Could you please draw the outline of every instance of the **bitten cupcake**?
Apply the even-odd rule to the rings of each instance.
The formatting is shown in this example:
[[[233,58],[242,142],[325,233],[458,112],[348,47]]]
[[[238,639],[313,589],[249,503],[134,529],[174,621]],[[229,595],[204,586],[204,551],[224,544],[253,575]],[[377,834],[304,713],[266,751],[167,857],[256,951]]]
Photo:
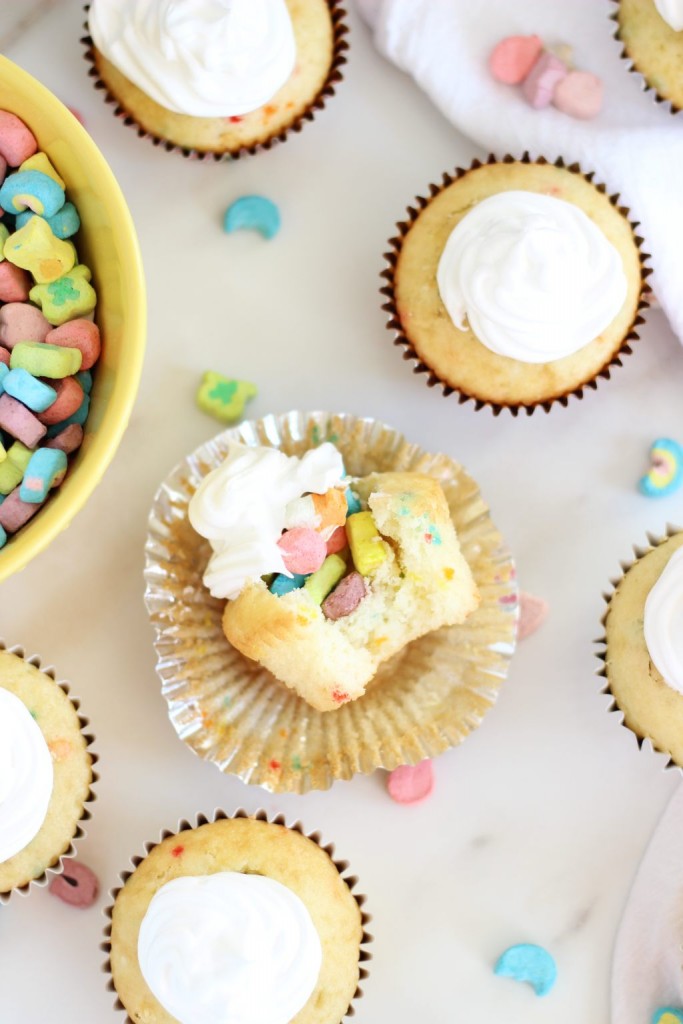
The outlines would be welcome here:
[[[88,17],[87,56],[94,65],[91,72],[118,104],[117,111],[144,134],[189,153],[236,156],[271,144],[314,117],[341,78],[339,68],[345,61],[345,28],[340,0],[183,0],[92,0]]]
[[[470,567],[463,558],[443,491],[434,478],[413,472],[373,474],[352,480],[346,477],[341,455],[332,443],[325,443],[297,458],[272,448],[233,444],[225,461],[205,478],[189,504],[189,520],[198,533],[210,541],[213,551],[203,579],[214,597],[227,599],[222,626],[231,645],[265,667],[319,711],[330,711],[362,696],[380,664],[395,655],[411,641],[443,626],[461,624],[480,602]]]
[[[211,823],[201,816],[195,829],[183,821],[178,833],[168,833],[141,858],[136,858],[134,871],[123,876],[124,886],[115,892],[107,944],[113,986],[130,1021],[154,1024],[237,1021],[248,1024],[339,1024],[359,990],[357,985],[366,972],[360,963],[368,959],[361,898],[351,893],[357,879],[343,877],[348,865],[332,860],[333,848],[321,846],[319,835],[305,836],[298,824],[288,829],[280,819],[270,823],[264,814],[227,818],[221,811]]]
[[[474,481],[452,458],[420,449],[383,423],[346,414],[295,412],[242,423],[199,447],[169,474],[154,497],[146,546],[145,599],[155,631],[158,670],[173,727],[195,753],[247,782],[278,792],[328,788],[336,779],[431,758],[467,738],[495,701],[515,646],[518,604],[514,564]]]
[[[82,836],[80,822],[89,817],[85,804],[92,798],[91,789],[94,759],[88,749],[91,737],[83,735],[84,720],[79,719],[77,708],[67,695],[67,690],[39,668],[34,662],[25,660],[18,651],[0,649],[0,902],[15,889],[27,889],[31,882],[45,882],[47,869],[54,869],[62,856],[71,851],[72,839]]]
[[[623,44],[622,56],[631,62],[631,69],[642,75],[647,88],[654,90],[658,101],[668,101],[674,114],[683,107],[683,0],[618,0],[618,7],[613,17],[617,24],[616,38]]]
[[[624,724],[634,732],[640,741],[648,738],[656,749],[665,753],[677,764],[683,767],[683,532],[677,532],[644,551],[636,550],[637,559],[626,568],[609,599],[605,621],[604,674],[607,680],[607,688],[624,717]]]
[[[643,256],[625,209],[576,167],[523,159],[490,160],[445,176],[443,186],[431,186],[429,199],[420,198],[391,244],[382,294],[388,295],[389,327],[397,333],[395,341],[417,360],[416,372],[429,373],[428,384],[441,384],[445,395],[457,391],[462,402],[473,398],[479,407],[488,404],[497,412],[506,407],[516,414],[522,407],[529,413],[540,404],[547,410],[556,400],[566,404],[569,394],[581,396],[584,386],[596,387],[596,377],[609,377],[609,369],[629,347],[644,301]]]

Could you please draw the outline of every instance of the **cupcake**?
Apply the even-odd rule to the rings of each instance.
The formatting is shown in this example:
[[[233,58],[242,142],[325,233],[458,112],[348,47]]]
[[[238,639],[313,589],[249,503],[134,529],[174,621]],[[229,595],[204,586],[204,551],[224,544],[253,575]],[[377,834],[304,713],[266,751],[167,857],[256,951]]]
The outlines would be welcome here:
[[[43,885],[47,880],[46,870],[61,870],[60,857],[73,855],[72,841],[82,836],[81,822],[90,816],[85,806],[92,798],[91,785],[96,777],[93,772],[94,757],[88,749],[93,738],[82,733],[88,722],[78,716],[76,703],[69,698],[67,686],[55,682],[52,670],[42,671],[38,659],[25,660],[19,648],[4,649],[0,650],[0,904],[15,890],[26,891],[33,881]]]
[[[414,371],[427,373],[429,385],[441,384],[445,395],[458,391],[461,403],[472,398],[479,408],[488,403],[496,414],[503,408],[530,413],[539,405],[546,409],[597,383],[629,348],[644,300],[643,256],[626,210],[573,164],[532,162],[526,154],[522,159],[490,157],[486,165],[474,160],[472,168],[445,175],[442,186],[430,186],[430,199],[419,198],[391,244],[382,293],[388,297],[389,327],[396,333],[395,342],[418,361]]]
[[[452,459],[423,451],[380,423],[345,415],[292,413],[242,424],[201,447],[171,473],[154,498],[146,550],[146,602],[156,632],[157,666],[174,728],[195,753],[245,780],[278,792],[328,788],[336,778],[418,762],[464,740],[493,705],[514,649],[517,603],[514,565],[473,480]],[[241,495],[232,525],[225,518],[225,494],[237,480]],[[289,561],[314,556],[315,563]]]
[[[118,106],[116,112],[152,139],[183,150],[185,154],[235,157],[284,139],[289,130],[298,131],[334,91],[347,47],[343,8],[338,0],[207,0],[185,6],[166,0],[92,0],[89,10],[85,43],[96,82]]]
[[[683,532],[676,532],[643,551],[636,549],[637,560],[626,567],[608,600],[608,608],[604,621],[605,630],[603,659],[607,690],[613,697],[615,707],[623,714],[624,724],[634,732],[640,743],[648,738],[656,749],[667,754],[673,762],[683,767]]]
[[[235,649],[261,665],[319,711],[330,711],[362,696],[381,663],[397,654],[405,645],[438,627],[461,624],[480,602],[475,582],[461,552],[442,487],[433,477],[413,472],[371,474],[354,480],[346,477],[340,452],[328,441],[297,458],[268,446],[255,447],[234,442],[222,464],[207,475],[192,498],[188,511],[191,526],[211,543],[213,551],[202,580],[215,598],[227,599],[223,620],[224,635]]]
[[[364,899],[351,893],[357,879],[344,877],[348,864],[333,860],[333,846],[322,846],[319,834],[305,835],[298,824],[289,829],[281,817],[270,823],[262,812],[251,818],[240,812],[230,819],[220,811],[212,822],[200,815],[195,828],[182,821],[177,833],[165,832],[158,844],[149,844],[145,858],[134,858],[134,870],[122,876],[123,886],[112,893],[114,899],[105,947],[110,956],[106,968],[128,1021],[150,1024],[192,1024],[196,1021],[231,1020],[261,1024],[339,1024],[359,990],[359,980],[367,975],[361,964],[370,957],[363,947],[370,939],[363,929],[368,919],[361,909]]]
[[[631,69],[641,74],[647,88],[655,91],[658,102],[668,101],[672,114],[683,108],[683,75],[680,70],[683,63],[683,3],[679,0],[618,0],[618,6],[613,16],[617,24],[616,37],[623,45],[622,56],[631,62]]]

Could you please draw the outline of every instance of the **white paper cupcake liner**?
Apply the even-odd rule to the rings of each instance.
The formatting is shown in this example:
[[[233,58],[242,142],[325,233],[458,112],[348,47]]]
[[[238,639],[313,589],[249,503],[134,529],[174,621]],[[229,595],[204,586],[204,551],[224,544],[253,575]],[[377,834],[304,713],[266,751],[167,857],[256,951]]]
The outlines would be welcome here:
[[[172,724],[181,739],[200,757],[214,762],[221,770],[274,792],[326,789],[337,779],[418,762],[461,742],[482,720],[495,701],[515,647],[518,600],[514,564],[475,483],[459,465],[445,455],[427,453],[378,421],[343,414],[293,412],[239,425],[203,445],[174,469],[156,494],[150,515],[146,548],[145,599],[155,631],[157,667]],[[231,442],[280,447],[289,454],[299,454],[327,439],[338,445],[350,476],[361,476],[372,471],[406,470],[427,473],[438,479],[444,489],[463,552],[479,587],[482,604],[462,625],[438,630],[415,641],[382,666],[363,697],[327,714],[315,710],[261,667],[232,648],[223,634],[221,619],[224,602],[212,598],[201,579],[211,549],[194,531],[186,518],[189,500],[204,476],[224,460]]]

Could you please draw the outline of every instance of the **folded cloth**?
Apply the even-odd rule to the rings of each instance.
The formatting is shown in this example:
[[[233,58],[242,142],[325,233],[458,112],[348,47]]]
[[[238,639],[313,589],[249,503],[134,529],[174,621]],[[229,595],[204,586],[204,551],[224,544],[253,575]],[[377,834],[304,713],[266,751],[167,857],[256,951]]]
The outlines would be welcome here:
[[[683,973],[681,948],[683,943],[683,872],[681,868],[681,849],[683,845],[683,784],[679,784],[659,822],[636,876],[617,936],[614,953],[612,980],[612,1024],[648,1024],[658,1007],[683,1007]]]
[[[680,252],[683,238],[683,112],[673,117],[667,105],[654,103],[652,92],[643,92],[640,76],[628,73],[628,63],[620,58],[621,44],[613,38],[616,23],[608,19],[616,4],[594,0],[356,0],[363,14],[372,26],[378,50],[414,78],[451,123],[490,152],[520,154],[525,150],[553,161],[560,156],[570,163],[577,161],[585,171],[596,171],[596,181],[605,183],[610,193],[618,192],[639,226],[654,272],[651,284],[675,332],[683,341],[683,295]],[[488,69],[488,56],[496,44],[505,36],[538,34],[548,47],[562,42],[573,46],[575,67],[601,76],[606,90],[603,111],[592,121],[578,121],[552,107],[534,110],[524,100],[521,88],[495,82]],[[434,179],[447,168],[434,168]]]

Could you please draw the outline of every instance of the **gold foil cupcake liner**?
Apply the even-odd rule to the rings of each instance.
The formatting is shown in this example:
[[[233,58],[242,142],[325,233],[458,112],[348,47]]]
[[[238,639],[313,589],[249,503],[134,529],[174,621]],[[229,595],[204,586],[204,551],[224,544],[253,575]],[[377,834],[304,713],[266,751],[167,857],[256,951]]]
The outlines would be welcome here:
[[[478,397],[450,384],[437,375],[431,367],[422,360],[404,330],[395,299],[395,276],[398,259],[405,237],[421,213],[438,194],[470,172],[483,166],[500,163],[551,164],[579,175],[604,194],[607,190],[605,185],[593,182],[594,172],[584,173],[578,163],[567,164],[561,157],[553,162],[541,156],[533,160],[526,150],[520,158],[507,153],[503,158],[490,154],[484,162],[475,158],[467,168],[457,167],[453,173],[444,172],[441,184],[429,184],[429,197],[415,196],[415,205],[407,208],[408,218],[396,224],[399,233],[388,240],[389,249],[383,256],[387,266],[379,276],[388,283],[380,288],[380,293],[388,299],[381,308],[390,315],[385,326],[394,334],[393,344],[403,348],[403,360],[414,362],[413,374],[427,374],[426,383],[429,388],[440,386],[445,398],[456,394],[459,405],[473,401],[476,411],[488,406],[496,417],[505,408],[515,417],[523,410],[529,416],[540,406],[547,414],[555,403],[567,407],[570,398],[582,399],[586,388],[597,390],[599,378],[610,379],[612,367],[622,366],[622,357],[632,353],[631,343],[639,338],[635,328],[645,322],[639,311],[649,307],[647,296],[650,290],[646,280],[653,270],[644,263],[651,257],[642,251],[644,239],[637,234],[638,222],[629,221],[639,253],[641,268],[641,289],[636,315],[620,347],[593,378],[584,381],[577,387],[545,400],[533,403],[499,403]],[[628,220],[629,209],[619,204],[619,193],[608,197],[613,206]]]
[[[626,723],[624,714],[611,688],[606,665],[607,653],[606,623],[612,599],[620,583],[629,570],[644,556],[683,531],[683,527],[666,524],[664,535],[661,536],[647,532],[647,546],[633,545],[634,558],[627,561],[620,561],[621,574],[610,578],[611,589],[601,594],[607,606],[601,619],[602,635],[593,642],[600,648],[595,655],[601,663],[596,674],[604,680],[599,692],[611,698],[606,708],[607,712],[616,717],[620,725],[629,731],[636,741],[639,750],[646,748],[667,758],[664,769],[675,769],[680,771],[683,766],[679,766],[668,752],[660,749],[650,737],[640,735]]]
[[[320,831],[306,832],[301,822],[297,820],[289,825],[283,813],[272,816],[262,809],[252,814],[241,808],[230,814],[220,809],[215,810],[213,816],[208,818],[203,814],[198,814],[194,823],[184,819],[180,820],[175,830],[166,829],[161,832],[158,840],[144,843],[144,855],[138,855],[131,858],[131,869],[121,873],[119,877],[120,884],[109,890],[109,902],[103,913],[109,922],[104,930],[105,940],[100,946],[107,958],[101,969],[107,977],[107,991],[117,994],[113,1009],[123,1012],[126,1016],[124,1024],[134,1024],[118,996],[113,980],[111,968],[111,938],[113,910],[117,896],[136,868],[159,843],[170,837],[218,820],[248,818],[283,826],[298,833],[314,842],[328,855],[359,907],[362,931],[359,954],[359,983],[343,1018],[355,1015],[355,1003],[364,996],[361,984],[368,976],[367,964],[373,957],[368,947],[375,940],[366,928],[373,918],[363,909],[368,897],[355,891],[358,884],[358,876],[349,873],[349,862],[335,857],[335,844],[325,842]]]
[[[329,99],[335,95],[337,85],[343,80],[342,68],[347,62],[346,52],[350,48],[346,36],[350,33],[346,20],[346,11],[342,0],[326,0],[330,9],[333,31],[333,53],[329,71],[319,91],[310,104],[285,127],[261,142],[244,145],[233,151],[199,150],[182,146],[150,131],[138,123],[133,115],[124,107],[99,76],[95,58],[94,42],[90,35],[87,19],[83,26],[85,34],[80,40],[85,48],[84,57],[89,66],[88,75],[93,81],[94,88],[103,92],[106,104],[114,105],[114,114],[123,124],[136,130],[139,137],[150,141],[153,145],[162,147],[168,152],[180,152],[183,157],[195,160],[213,160],[220,162],[236,160],[246,155],[252,155],[285,141],[290,133],[299,133],[306,123],[314,120],[317,113],[324,109]],[[84,9],[86,14],[91,4],[87,4]]]
[[[443,454],[429,454],[380,422],[344,414],[293,412],[240,424],[203,445],[173,470],[156,494],[149,518],[145,575],[145,601],[154,627],[158,670],[170,718],[179,737],[199,756],[247,782],[273,791],[302,793],[312,789],[327,789],[335,780],[432,758],[463,741],[494,704],[515,647],[518,599],[514,562],[474,482],[458,464]],[[232,442],[279,447],[288,454],[298,455],[328,439],[342,454],[347,472],[352,476],[395,470],[428,473],[443,486],[462,549],[481,593],[481,605],[462,625],[444,628],[417,639],[382,666],[363,697],[326,714],[315,710],[258,664],[245,658],[226,641],[221,622],[224,601],[213,599],[201,581],[211,548],[188,524],[187,504],[203,477],[223,461]]]
[[[609,19],[615,23],[613,37],[621,46],[620,58],[624,61],[629,72],[638,78],[642,92],[653,92],[653,102],[658,105],[664,104],[665,108],[673,115],[679,114],[682,108],[669,99],[658,92],[656,87],[637,66],[629,53],[620,33],[619,17],[618,13],[619,7],[619,0],[610,0],[615,10],[609,15]]]
[[[43,667],[39,655],[27,656],[23,647],[18,645],[9,646],[0,637],[0,650],[15,655],[37,669],[57,684],[68,697],[78,715],[79,723],[91,761],[91,781],[89,791],[84,804],[83,811],[68,849],[40,874],[25,884],[6,892],[0,892],[0,906],[8,903],[13,894],[27,895],[34,886],[39,887],[47,885],[51,879],[64,871],[64,861],[77,855],[76,844],[85,839],[87,834],[84,824],[92,818],[90,806],[97,799],[94,787],[100,777],[94,767],[98,761],[98,755],[91,749],[96,737],[86,731],[90,721],[79,713],[80,700],[70,694],[70,684],[56,678],[56,669],[50,665]]]

